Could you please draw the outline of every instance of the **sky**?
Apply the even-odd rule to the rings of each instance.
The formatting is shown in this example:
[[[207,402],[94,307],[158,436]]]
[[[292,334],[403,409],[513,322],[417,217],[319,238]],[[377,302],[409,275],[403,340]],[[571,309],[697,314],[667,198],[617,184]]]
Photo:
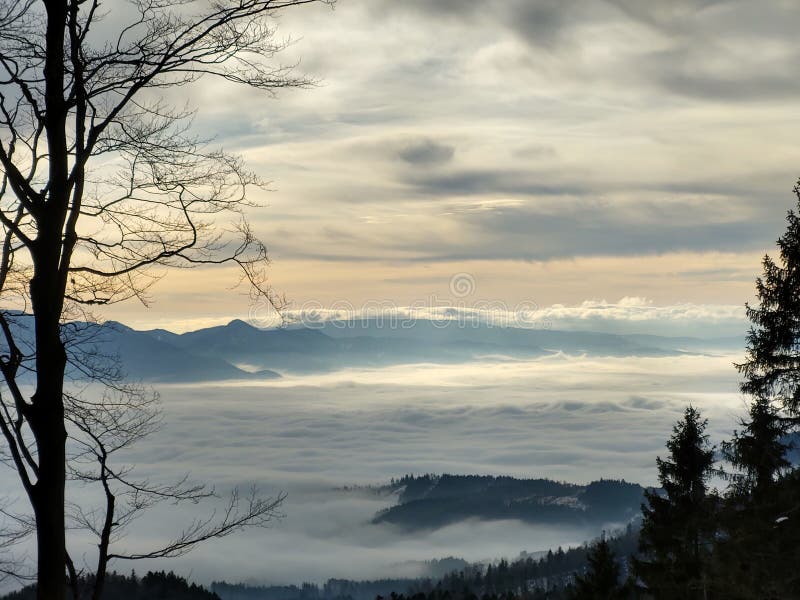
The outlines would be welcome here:
[[[511,307],[521,303],[578,308],[588,301],[624,306],[630,297],[656,307],[703,306],[730,313],[751,299],[762,256],[783,230],[785,212],[796,203],[792,189],[797,178],[800,86],[794,71],[800,15],[792,1],[678,0],[669,3],[632,0],[339,0],[333,8],[323,4],[291,8],[277,16],[277,32],[292,43],[276,60],[316,79],[311,89],[281,91],[275,96],[210,79],[173,91],[172,102],[190,101],[198,111],[194,128],[222,148],[242,155],[247,165],[270,183],[269,191],[253,190],[252,199],[263,205],[248,212],[256,232],[270,248],[272,286],[295,307],[384,303],[397,306],[496,303]],[[150,309],[128,302],[102,314],[140,327],[161,326],[182,330],[255,316],[245,290],[236,288],[233,268],[171,272],[153,289]],[[468,295],[453,294],[451,282],[457,274],[469,274],[474,286]]]

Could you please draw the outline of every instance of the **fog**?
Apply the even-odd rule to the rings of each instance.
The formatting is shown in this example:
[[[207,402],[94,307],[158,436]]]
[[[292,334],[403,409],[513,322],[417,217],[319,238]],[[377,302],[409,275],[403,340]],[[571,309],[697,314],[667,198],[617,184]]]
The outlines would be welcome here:
[[[456,556],[470,560],[495,559],[562,545],[574,545],[598,535],[599,531],[526,526],[511,522],[469,522],[422,534],[407,535],[369,522],[374,513],[395,500],[358,490],[342,491],[341,486],[379,484],[407,473],[504,474],[522,477],[548,477],[582,484],[605,476],[648,484],[656,483],[655,458],[687,403],[700,407],[709,419],[712,440],[728,436],[744,406],[731,356],[678,356],[659,358],[588,358],[561,355],[522,362],[505,360],[459,365],[415,365],[355,370],[258,382],[160,386],[165,422],[163,429],[128,452],[125,460],[137,466],[137,473],[154,481],[177,479],[189,471],[193,480],[206,481],[222,492],[232,487],[256,484],[266,494],[287,493],[282,519],[266,530],[257,530],[210,543],[184,558],[145,564],[116,563],[119,570],[174,569],[204,584],[214,580],[290,583],[325,580],[330,577],[367,578],[416,574],[407,561]],[[166,506],[148,515],[120,544],[127,549],[141,548],[176,531],[197,512]],[[9,488],[14,473],[4,472],[3,481]],[[83,562],[92,557],[76,552]]]

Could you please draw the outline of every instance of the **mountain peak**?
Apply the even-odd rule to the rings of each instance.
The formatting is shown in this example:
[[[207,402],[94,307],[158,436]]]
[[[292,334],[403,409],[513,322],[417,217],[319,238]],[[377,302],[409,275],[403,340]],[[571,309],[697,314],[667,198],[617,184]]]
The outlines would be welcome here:
[[[254,326],[241,319],[234,319],[228,323],[225,327],[236,329],[245,329],[249,330],[254,329],[259,329]]]

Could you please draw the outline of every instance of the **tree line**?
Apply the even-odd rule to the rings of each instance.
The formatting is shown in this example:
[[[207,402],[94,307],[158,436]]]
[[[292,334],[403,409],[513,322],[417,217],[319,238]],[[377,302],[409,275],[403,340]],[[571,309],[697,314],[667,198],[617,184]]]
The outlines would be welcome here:
[[[107,597],[117,600],[221,600],[218,595],[197,584],[190,583],[184,578],[171,572],[158,571],[148,572],[140,578],[134,571],[129,575],[120,574],[112,571],[106,575],[105,590]],[[29,586],[4,596],[2,600],[34,600],[36,596],[36,586]],[[82,580],[80,600],[88,600],[93,590],[95,575],[80,576]]]

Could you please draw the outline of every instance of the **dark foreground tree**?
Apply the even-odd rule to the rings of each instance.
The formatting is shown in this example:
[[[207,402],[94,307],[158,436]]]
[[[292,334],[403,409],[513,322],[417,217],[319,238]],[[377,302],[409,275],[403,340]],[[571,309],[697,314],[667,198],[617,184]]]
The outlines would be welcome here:
[[[207,74],[267,91],[308,83],[269,61],[285,44],[275,38],[271,17],[278,11],[317,0],[134,0],[113,7],[113,14],[97,0],[0,0],[0,250],[0,301],[4,307],[15,306],[32,314],[33,328],[30,347],[21,342],[8,311],[0,314],[3,344],[0,368],[5,382],[0,399],[0,425],[9,456],[30,502],[36,529],[38,598],[53,600],[63,599],[66,566],[65,513],[68,359],[61,323],[82,306],[102,305],[142,296],[155,275],[150,268],[236,262],[255,290],[271,298],[263,278],[266,248],[253,236],[243,216],[247,187],[260,183],[235,157],[209,150],[187,131],[190,113],[173,107],[160,96],[163,89],[186,85]],[[219,220],[231,216],[228,230]],[[24,379],[30,376],[32,393]]]
[[[789,445],[786,440],[788,425],[768,398],[758,397],[752,401],[749,411],[749,418],[741,421],[742,430],[734,432],[733,439],[722,444],[723,454],[728,462],[735,468],[735,472],[730,476],[732,481],[732,493],[740,497],[750,497],[755,504],[766,500],[775,483],[776,479],[791,466],[786,455],[789,449]]]
[[[800,540],[800,529],[796,519],[797,499],[800,495],[797,473],[793,473],[787,455],[791,445],[787,436],[797,423],[800,374],[800,223],[796,213],[789,211],[787,231],[778,239],[779,257],[777,262],[766,255],[763,260],[763,274],[756,282],[758,305],[747,307],[747,314],[752,323],[747,340],[746,361],[736,367],[745,376],[740,389],[752,397],[748,417],[741,421],[742,429],[734,433],[733,439],[723,444],[723,453],[734,470],[730,477],[732,482],[719,515],[720,530],[715,544],[714,563],[717,589],[725,598],[772,598],[795,597],[800,589],[800,579],[795,574],[794,556]],[[800,187],[794,190],[800,202]]]
[[[787,446],[785,442],[786,424],[767,398],[758,397],[751,404],[748,419],[741,420],[742,429],[734,433],[733,439],[723,443],[723,454],[735,471],[728,475],[730,485],[721,503],[717,519],[718,531],[714,543],[713,566],[716,592],[726,598],[787,597],[786,575],[792,568],[786,563],[785,554],[796,534],[793,522],[783,523],[787,509],[793,513],[792,491],[797,489],[791,478],[783,478],[791,465],[786,457]]]
[[[744,376],[742,391],[756,398],[770,399],[795,417],[800,414],[800,332],[800,234],[800,217],[794,210],[787,213],[787,231],[778,239],[779,257],[775,262],[768,254],[763,257],[763,275],[756,280],[757,306],[747,305],[747,315],[752,324],[747,340],[746,361],[736,366]],[[800,208],[800,183],[793,188]]]
[[[620,583],[621,569],[606,537],[603,535],[596,543],[591,546],[587,555],[587,570],[584,574],[576,576],[574,590],[571,595],[572,600],[620,600],[629,597],[627,588]]]
[[[674,426],[672,435],[666,445],[669,452],[668,459],[657,458],[659,481],[664,491],[664,496],[655,491],[648,491],[643,509],[643,521],[640,536],[640,555],[634,562],[635,573],[656,598],[675,599],[704,598],[707,590],[708,564],[713,533],[713,497],[709,496],[707,482],[712,473],[714,452],[705,433],[707,422],[696,408],[689,406],[685,411],[683,418]]]

